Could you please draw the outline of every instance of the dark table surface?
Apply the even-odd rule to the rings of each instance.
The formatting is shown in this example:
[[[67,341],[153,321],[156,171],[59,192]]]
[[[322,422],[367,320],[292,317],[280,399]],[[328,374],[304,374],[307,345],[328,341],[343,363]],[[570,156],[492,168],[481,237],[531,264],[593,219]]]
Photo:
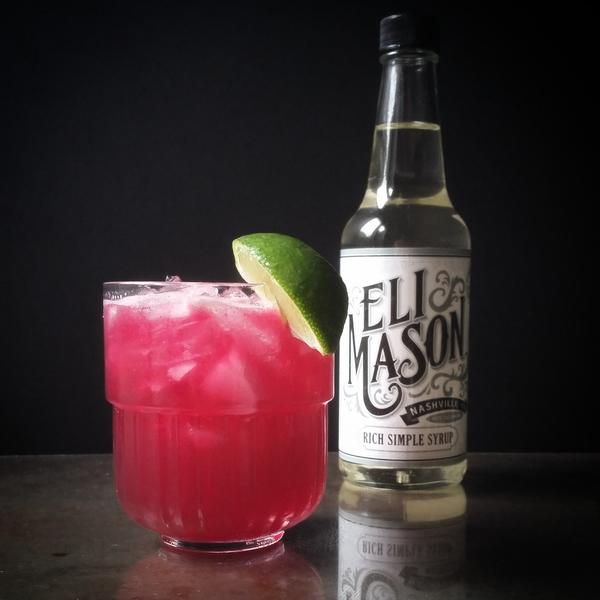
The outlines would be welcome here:
[[[598,598],[600,515],[599,487],[600,455],[562,454],[471,454],[468,474],[462,487],[415,494],[340,485],[336,454],[330,454],[330,469],[326,494],[317,511],[307,520],[288,531],[282,542],[268,549],[221,557],[185,557],[160,548],[156,536],[128,520],[119,507],[112,489],[111,459],[109,455],[0,457],[0,600],[52,600],[251,599],[329,599],[350,600],[561,599]]]

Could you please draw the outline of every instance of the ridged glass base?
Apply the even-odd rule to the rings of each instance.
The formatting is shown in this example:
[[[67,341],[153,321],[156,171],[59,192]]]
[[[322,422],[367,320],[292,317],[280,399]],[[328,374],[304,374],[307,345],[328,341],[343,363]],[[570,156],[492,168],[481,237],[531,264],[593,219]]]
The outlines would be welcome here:
[[[180,540],[167,536],[161,536],[161,542],[169,549],[183,552],[198,553],[236,553],[264,548],[275,544],[281,540],[284,534],[284,530],[270,535],[255,539],[229,542],[197,542],[185,540]]]
[[[437,461],[413,463],[405,463],[407,465],[390,467],[389,466],[360,464],[352,462],[339,458],[339,468],[341,473],[346,479],[355,483],[386,487],[401,488],[421,488],[460,483],[466,473],[467,463],[465,456],[447,461]]]

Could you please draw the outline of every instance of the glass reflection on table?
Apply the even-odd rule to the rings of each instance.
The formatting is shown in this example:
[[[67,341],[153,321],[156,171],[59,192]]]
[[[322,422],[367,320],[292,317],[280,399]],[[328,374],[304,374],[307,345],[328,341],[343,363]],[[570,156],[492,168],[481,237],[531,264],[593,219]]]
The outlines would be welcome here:
[[[303,600],[308,599],[325,600],[321,578],[316,569],[302,556],[285,548],[282,542],[262,550],[224,555],[195,555],[161,549],[139,561],[127,571],[116,595],[116,600],[124,600],[154,598],[184,598],[188,600],[206,600],[210,598],[259,598],[266,600]]]
[[[465,596],[461,575],[465,552],[465,531],[466,497],[463,487],[458,485],[428,490],[408,491],[361,486],[345,481],[340,488],[338,513],[339,529],[338,600],[457,600]]]

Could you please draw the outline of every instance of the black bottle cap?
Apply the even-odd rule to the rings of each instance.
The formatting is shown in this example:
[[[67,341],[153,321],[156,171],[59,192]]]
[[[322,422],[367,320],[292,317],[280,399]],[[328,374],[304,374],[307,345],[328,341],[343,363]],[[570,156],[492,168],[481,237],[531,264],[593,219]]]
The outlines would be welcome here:
[[[405,13],[384,17],[380,23],[380,40],[379,47],[381,52],[388,52],[403,49],[415,49],[439,52],[439,25],[437,19],[431,16],[423,16]]]

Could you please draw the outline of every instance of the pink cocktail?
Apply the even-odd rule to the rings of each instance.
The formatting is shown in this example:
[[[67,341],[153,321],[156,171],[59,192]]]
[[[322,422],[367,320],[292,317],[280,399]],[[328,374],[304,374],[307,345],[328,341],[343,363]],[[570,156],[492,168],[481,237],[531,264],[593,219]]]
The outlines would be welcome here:
[[[106,396],[113,408],[115,482],[119,499],[126,512],[138,523],[161,534],[163,541],[173,547],[202,550],[239,550],[267,545],[280,539],[284,530],[303,520],[313,511],[322,496],[326,471],[327,429],[327,403],[333,395],[333,356],[324,356],[293,336],[277,309],[258,295],[259,286],[174,282],[170,283],[109,283],[104,285],[104,309]]]

